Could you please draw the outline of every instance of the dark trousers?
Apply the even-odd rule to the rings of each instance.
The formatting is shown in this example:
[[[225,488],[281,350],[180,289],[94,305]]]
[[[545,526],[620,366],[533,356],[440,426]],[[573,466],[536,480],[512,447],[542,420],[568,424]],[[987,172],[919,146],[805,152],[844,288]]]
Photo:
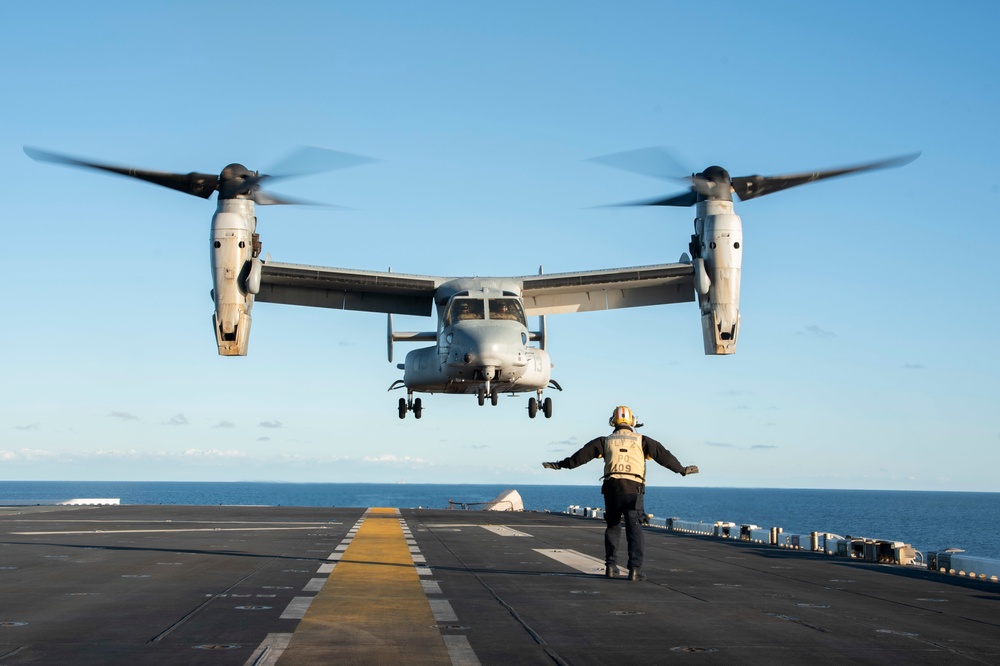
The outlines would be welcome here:
[[[628,551],[628,569],[641,567],[643,559],[644,536],[640,523],[640,514],[644,513],[643,495],[639,494],[606,494],[605,499],[605,518],[607,525],[605,533],[605,543],[606,563],[613,565],[617,564],[616,553],[620,539],[622,519],[624,518]]]

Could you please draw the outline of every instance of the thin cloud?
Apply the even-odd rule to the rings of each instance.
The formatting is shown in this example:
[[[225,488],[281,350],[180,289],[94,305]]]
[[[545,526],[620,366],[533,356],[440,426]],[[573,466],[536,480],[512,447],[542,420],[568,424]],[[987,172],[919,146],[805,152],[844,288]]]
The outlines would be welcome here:
[[[28,424],[26,425],[17,425],[13,428],[20,431],[27,431],[38,430],[39,426],[36,424]]]
[[[908,362],[903,365],[904,369],[921,370],[927,368],[923,364],[917,363],[912,363]]]
[[[762,445],[762,444],[746,446],[741,446],[729,443],[721,442],[716,442],[706,441],[704,445],[719,448],[743,450],[747,450],[751,451],[777,449],[778,447],[774,445]]]
[[[135,415],[127,412],[119,411],[113,411],[107,415],[110,417],[118,419],[124,421],[139,421],[140,419]]]
[[[11,462],[27,462],[41,460],[50,461],[59,457],[59,454],[46,450],[22,448],[18,450],[0,450],[0,461]]]
[[[570,448],[578,448],[578,444],[579,439],[575,434],[567,439],[562,440],[549,443],[546,448],[547,451],[564,451]]]
[[[183,452],[183,457],[188,459],[193,458],[241,458],[246,457],[246,453],[233,449],[227,450],[211,449],[207,450],[199,449],[189,449]]]
[[[816,338],[831,338],[836,337],[835,333],[815,325],[807,325],[804,330],[797,333],[800,335],[805,335]]]
[[[382,455],[373,457],[369,455],[361,459],[364,462],[396,465],[403,464],[424,464],[424,459],[415,457],[405,456],[400,457],[393,454],[384,454]]]
[[[161,425],[178,426],[184,426],[189,424],[188,418],[183,414],[177,414],[169,420],[161,423]]]
[[[283,424],[279,421],[275,420],[276,421],[268,421],[260,422],[259,425],[260,427],[268,429],[275,429],[282,428]]]
[[[212,427],[213,429],[228,428],[232,428],[236,425],[228,421],[221,421]]]

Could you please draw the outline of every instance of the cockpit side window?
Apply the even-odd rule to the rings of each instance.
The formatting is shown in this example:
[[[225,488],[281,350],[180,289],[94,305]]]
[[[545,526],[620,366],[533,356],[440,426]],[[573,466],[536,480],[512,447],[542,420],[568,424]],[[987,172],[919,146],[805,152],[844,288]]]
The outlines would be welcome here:
[[[505,320],[516,321],[526,326],[526,321],[523,309],[519,300],[515,298],[491,298],[489,301],[490,320]]]
[[[470,298],[457,298],[452,300],[445,318],[445,326],[449,326],[459,321],[472,320],[483,320],[485,317],[484,301],[482,299]]]

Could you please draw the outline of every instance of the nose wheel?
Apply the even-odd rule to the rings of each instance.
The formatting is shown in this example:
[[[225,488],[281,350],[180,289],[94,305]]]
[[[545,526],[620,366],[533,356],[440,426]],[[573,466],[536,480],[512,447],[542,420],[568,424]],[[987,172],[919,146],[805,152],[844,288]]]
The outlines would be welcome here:
[[[480,388],[477,392],[477,398],[479,406],[483,406],[485,404],[488,394],[491,406],[497,406],[499,399],[499,395],[498,391],[495,387],[488,391],[484,388]]]
[[[407,412],[412,411],[415,418],[420,419],[422,415],[422,402],[420,398],[413,399],[411,392],[407,398],[400,398],[398,405],[398,414],[400,419],[405,419]]]

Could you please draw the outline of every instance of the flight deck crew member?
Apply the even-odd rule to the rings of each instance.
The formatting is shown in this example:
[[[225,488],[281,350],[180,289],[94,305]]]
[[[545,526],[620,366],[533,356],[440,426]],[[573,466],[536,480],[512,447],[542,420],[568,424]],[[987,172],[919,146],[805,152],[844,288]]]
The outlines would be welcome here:
[[[645,460],[652,460],[676,473],[686,476],[698,472],[698,466],[682,466],[678,460],[656,440],[636,433],[635,429],[640,426],[630,408],[620,405],[614,411],[608,423],[614,428],[613,434],[593,439],[572,455],[560,461],[542,463],[546,469],[573,469],[596,458],[603,458],[605,463],[602,490],[605,500],[605,518],[607,526],[605,531],[606,577],[613,578],[619,573],[616,556],[621,530],[621,521],[625,519],[628,558],[629,580],[638,581],[643,579],[642,573],[644,537],[639,518],[644,514]]]

